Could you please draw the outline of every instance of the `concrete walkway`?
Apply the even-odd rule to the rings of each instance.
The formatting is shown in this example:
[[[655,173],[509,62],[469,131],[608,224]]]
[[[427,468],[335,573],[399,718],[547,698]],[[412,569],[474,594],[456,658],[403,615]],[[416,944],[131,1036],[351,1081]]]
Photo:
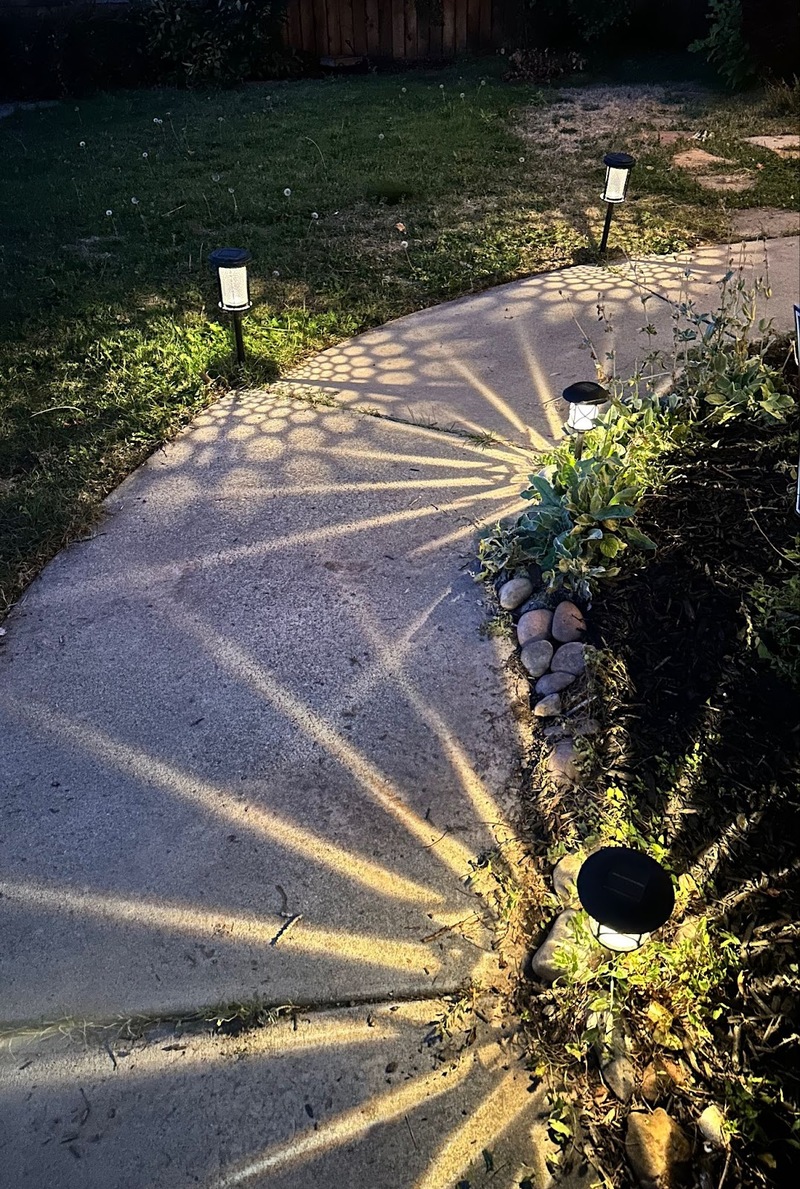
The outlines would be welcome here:
[[[591,375],[570,311],[552,296],[561,287],[588,311],[609,274],[581,268],[524,282],[401,320],[317,357],[297,378],[347,407],[319,407],[276,393],[231,396],[211,408],[114,492],[99,531],[54,559],[8,619],[0,653],[0,917],[0,1020],[8,1037],[0,1062],[0,1165],[16,1189],[266,1185],[289,1189],[445,1189],[464,1177],[474,1186],[545,1185],[542,1101],[509,1037],[496,987],[502,978],[491,885],[471,878],[478,857],[511,837],[517,802],[515,776],[523,745],[514,715],[520,696],[505,666],[509,645],[481,637],[482,595],[467,573],[477,528],[515,510],[536,447],[553,440],[561,414],[550,400],[566,380]],[[228,1038],[176,1027],[175,1018],[193,1012],[224,1020],[256,1000],[274,1025]],[[776,320],[789,326],[797,287],[797,240],[769,244]],[[641,320],[640,295],[634,287],[620,292],[618,327]],[[704,285],[725,268],[726,249],[704,253]],[[454,1044],[436,1041],[430,1024],[447,1013]],[[392,421],[356,412],[367,405],[392,415]],[[481,994],[480,1017],[467,1008]]]

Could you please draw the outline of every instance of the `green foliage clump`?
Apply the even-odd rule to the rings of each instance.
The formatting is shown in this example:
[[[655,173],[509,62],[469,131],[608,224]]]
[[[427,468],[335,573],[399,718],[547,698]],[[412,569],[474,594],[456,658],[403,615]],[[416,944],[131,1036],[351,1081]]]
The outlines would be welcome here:
[[[191,85],[206,82],[233,82],[272,73],[279,61],[280,33],[285,16],[286,0],[135,0],[134,12],[144,29],[147,55],[160,63],[164,77]]]
[[[710,24],[706,37],[692,43],[689,48],[693,52],[704,52],[707,60],[718,72],[729,87],[733,90],[744,85],[755,76],[756,71],[750,47],[743,33],[742,0],[709,0]]]
[[[779,584],[768,584],[761,578],[750,592],[746,609],[748,621],[748,637],[761,658],[769,662],[777,673],[796,688],[800,690],[800,574],[795,573]]]

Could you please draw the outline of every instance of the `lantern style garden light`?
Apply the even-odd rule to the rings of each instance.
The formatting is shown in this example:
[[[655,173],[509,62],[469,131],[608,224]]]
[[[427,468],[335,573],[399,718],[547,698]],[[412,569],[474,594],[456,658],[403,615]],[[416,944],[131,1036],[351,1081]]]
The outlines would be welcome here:
[[[591,381],[579,381],[567,387],[562,393],[563,399],[568,402],[569,409],[567,421],[567,425],[577,436],[575,455],[580,459],[584,433],[593,429],[600,415],[601,406],[610,401],[609,393],[598,383]]]
[[[614,206],[625,201],[631,171],[635,163],[635,159],[627,153],[609,153],[603,158],[606,169],[605,181],[602,198],[607,203],[607,211],[599,250],[601,255],[605,255]]]
[[[241,318],[242,314],[251,308],[247,265],[252,259],[251,253],[246,249],[234,248],[218,248],[209,255],[209,262],[217,271],[220,297],[219,308],[225,312],[232,314],[237,360],[240,365],[245,359]]]
[[[674,908],[675,896],[671,879],[663,867],[648,855],[628,847],[605,847],[586,858],[579,871],[576,882],[578,897],[589,918],[590,931],[599,943],[609,950],[621,953],[634,951],[647,941],[650,935],[668,920]]]

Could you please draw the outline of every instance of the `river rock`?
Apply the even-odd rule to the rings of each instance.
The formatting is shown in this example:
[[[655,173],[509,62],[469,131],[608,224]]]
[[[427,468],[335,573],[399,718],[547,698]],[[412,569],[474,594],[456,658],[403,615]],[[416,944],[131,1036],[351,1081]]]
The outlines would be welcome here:
[[[551,630],[553,638],[561,643],[578,641],[584,638],[587,626],[582,611],[568,599],[558,604],[554,612]]]
[[[553,616],[552,612],[544,608],[540,608],[526,612],[521,616],[517,625],[517,636],[520,647],[524,647],[531,642],[548,639]]]
[[[624,1055],[619,1055],[602,1068],[603,1079],[616,1098],[626,1105],[633,1095],[636,1084],[636,1070],[630,1059]]]
[[[729,1133],[724,1115],[716,1104],[711,1104],[701,1114],[697,1123],[699,1131],[705,1140],[715,1147],[725,1149],[729,1146]]]
[[[567,737],[556,743],[547,760],[547,771],[556,782],[564,785],[577,782],[579,776],[577,761],[578,755],[576,746],[571,738]]]
[[[501,608],[510,611],[519,607],[531,596],[533,588],[530,580],[526,577],[515,577],[504,583],[498,591],[498,597]]]
[[[562,903],[568,903],[577,896],[576,881],[578,872],[584,861],[584,857],[580,852],[563,856],[556,865],[552,874],[552,880],[554,891]]]
[[[656,1108],[652,1113],[633,1111],[629,1117],[625,1143],[627,1156],[633,1170],[643,1189],[675,1189],[679,1182],[691,1155],[691,1147],[685,1135],[676,1122],[661,1108]]]
[[[559,692],[563,690],[573,683],[576,679],[576,675],[565,672],[554,673],[550,672],[543,675],[536,683],[535,692],[543,697],[550,694]]]
[[[533,973],[543,981],[552,982],[563,973],[561,966],[555,963],[556,954],[567,946],[574,942],[574,934],[571,926],[571,922],[577,914],[577,909],[567,908],[561,912],[555,921],[547,937],[543,943],[531,958],[530,966]]]
[[[550,666],[553,672],[567,672],[577,676],[581,675],[585,670],[585,645],[578,642],[570,642],[562,645],[556,652]]]
[[[535,704],[533,714],[538,717],[553,717],[560,714],[562,705],[560,694],[556,692],[548,695]]]
[[[679,1064],[666,1058],[660,1056],[647,1065],[642,1076],[641,1092],[643,1097],[650,1103],[654,1103],[663,1095],[667,1093],[675,1086],[679,1086],[685,1083],[686,1079],[685,1075]]]
[[[522,649],[520,656],[521,663],[531,677],[538,678],[546,672],[553,656],[552,644],[547,640],[539,639],[526,644]]]

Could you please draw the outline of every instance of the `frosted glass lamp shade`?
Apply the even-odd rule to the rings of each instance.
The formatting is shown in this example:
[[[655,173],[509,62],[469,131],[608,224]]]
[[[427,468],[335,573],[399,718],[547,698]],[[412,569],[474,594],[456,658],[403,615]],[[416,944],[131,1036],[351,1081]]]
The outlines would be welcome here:
[[[622,153],[609,153],[604,158],[604,163],[606,167],[606,173],[604,189],[602,199],[608,203],[622,203],[625,199],[631,172],[636,160],[628,154]]]
[[[631,952],[641,947],[649,938],[650,933],[640,933],[630,934],[619,932],[589,917],[588,922],[590,931],[595,939],[606,948],[615,952],[624,953]]]
[[[219,305],[223,311],[235,313],[244,312],[251,307],[247,264],[252,258],[250,252],[245,249],[229,248],[220,248],[211,253],[209,257],[210,263],[217,269],[220,298]]]
[[[569,386],[563,391],[562,396],[568,403],[569,408],[567,424],[575,432],[582,433],[594,428],[600,414],[601,406],[609,400],[609,393],[599,384],[592,381],[579,381]]]

